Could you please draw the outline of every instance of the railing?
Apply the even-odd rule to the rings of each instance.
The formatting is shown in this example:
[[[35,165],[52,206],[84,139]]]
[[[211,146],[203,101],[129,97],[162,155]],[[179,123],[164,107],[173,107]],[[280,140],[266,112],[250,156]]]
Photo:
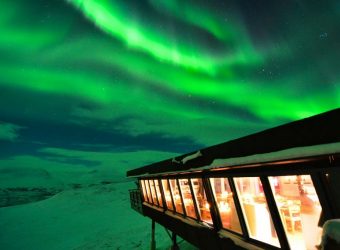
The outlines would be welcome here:
[[[142,203],[141,191],[138,189],[131,189],[130,191],[129,189],[130,198],[130,202],[131,208],[140,213],[143,214]]]

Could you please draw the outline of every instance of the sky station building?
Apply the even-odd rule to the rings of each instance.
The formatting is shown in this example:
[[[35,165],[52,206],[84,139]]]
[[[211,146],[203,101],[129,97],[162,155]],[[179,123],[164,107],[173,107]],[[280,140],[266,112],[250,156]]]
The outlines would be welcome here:
[[[130,191],[131,206],[140,213],[151,218],[153,231],[155,222],[172,231],[173,249],[177,249],[176,239],[177,235],[201,249],[315,249],[322,239],[322,228],[324,222],[340,217],[340,108],[325,113],[283,125],[194,152],[128,171],[126,176],[138,179],[138,188]],[[153,237],[152,246],[156,245]]]

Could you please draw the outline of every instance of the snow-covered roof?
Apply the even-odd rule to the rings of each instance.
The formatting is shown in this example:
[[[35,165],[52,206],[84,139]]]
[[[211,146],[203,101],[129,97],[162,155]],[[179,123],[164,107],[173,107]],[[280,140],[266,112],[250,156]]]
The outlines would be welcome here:
[[[318,145],[292,148],[279,151],[261,154],[257,154],[243,157],[239,157],[224,159],[215,159],[212,164],[209,165],[205,168],[215,168],[231,166],[239,165],[252,164],[263,163],[277,161],[305,158],[315,156],[319,156],[340,153],[340,142],[336,142],[338,143],[334,143]]]
[[[239,166],[250,164],[254,164],[267,163],[287,160],[304,159],[311,157],[327,155],[333,155],[340,154],[340,142],[335,143],[325,144],[319,145],[293,148],[279,151],[242,157],[229,158],[225,159],[215,159],[211,164],[200,167],[192,168],[185,171],[190,172],[205,170],[210,169],[216,169],[228,167]],[[161,174],[165,174],[178,173],[183,172],[183,170],[173,171],[164,172]],[[156,174],[145,173],[145,174],[138,176],[141,177],[145,177]]]
[[[326,156],[332,154],[340,154],[340,108],[334,110],[311,117],[286,124],[217,145],[202,149],[198,151],[173,158],[132,170],[127,172],[127,176],[132,177],[136,177],[148,175],[152,175],[193,171],[231,166],[261,163],[285,160],[305,158],[317,156]]]

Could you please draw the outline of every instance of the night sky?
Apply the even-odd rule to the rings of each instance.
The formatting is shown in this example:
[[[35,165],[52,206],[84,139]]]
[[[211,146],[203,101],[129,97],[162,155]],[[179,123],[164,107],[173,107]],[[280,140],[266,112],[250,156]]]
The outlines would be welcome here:
[[[15,169],[40,168],[52,172],[99,174],[109,179],[113,176],[124,176],[126,170],[236,138],[284,123],[317,114],[340,106],[340,2],[308,0],[302,1],[281,0],[277,1],[217,0],[212,1],[194,0],[68,0],[1,0],[0,8],[0,173]]]

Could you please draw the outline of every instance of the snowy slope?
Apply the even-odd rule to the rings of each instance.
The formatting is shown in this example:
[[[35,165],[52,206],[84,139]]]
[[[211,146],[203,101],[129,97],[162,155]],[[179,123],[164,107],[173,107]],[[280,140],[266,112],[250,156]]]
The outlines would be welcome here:
[[[95,249],[149,249],[151,236],[151,220],[139,214],[130,208],[128,190],[135,187],[133,182],[123,182],[104,185],[96,185],[75,189],[66,190],[48,199],[33,203],[9,207],[0,208],[0,243],[1,249],[13,250],[18,249],[51,250],[55,249],[72,250]],[[156,231],[157,249],[169,249],[170,244],[170,240],[165,231],[161,226],[157,224]],[[184,242],[180,244],[181,249],[196,249]]]

